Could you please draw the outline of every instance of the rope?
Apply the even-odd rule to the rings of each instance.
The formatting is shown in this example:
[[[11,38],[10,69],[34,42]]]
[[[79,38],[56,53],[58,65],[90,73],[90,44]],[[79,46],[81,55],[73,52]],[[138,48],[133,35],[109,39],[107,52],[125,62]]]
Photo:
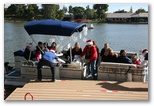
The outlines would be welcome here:
[[[24,99],[25,101],[28,94],[30,95],[32,100],[33,100],[33,95],[32,97],[31,93],[26,93],[24,97]]]

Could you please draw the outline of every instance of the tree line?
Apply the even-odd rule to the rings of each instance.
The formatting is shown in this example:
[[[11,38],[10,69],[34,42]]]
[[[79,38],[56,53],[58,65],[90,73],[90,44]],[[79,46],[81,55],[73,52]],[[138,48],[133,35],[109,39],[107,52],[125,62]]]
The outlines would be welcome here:
[[[131,9],[130,7],[130,11],[125,11],[124,9],[113,12],[114,13],[133,13],[132,7]],[[134,12],[136,14],[143,13],[147,13],[149,12],[144,9],[141,8],[139,9]]]
[[[108,10],[109,5],[107,4],[93,4],[92,10],[87,4],[86,8],[80,7],[82,6],[78,6],[72,7],[71,4],[68,8],[64,6],[61,10],[59,4],[41,4],[41,8],[36,4],[11,4],[9,7],[4,9],[4,17],[7,18],[14,17],[12,18],[19,19],[27,20],[42,19],[52,19],[63,20],[65,13],[69,13],[68,14],[73,16],[73,19],[86,19],[95,20],[103,22],[106,20],[107,15],[106,13]],[[123,10],[118,10],[113,13],[127,13],[127,11]],[[146,12],[144,9],[138,9],[135,13]],[[129,12],[132,11],[132,6],[130,10]]]
[[[41,8],[36,4],[12,4],[6,9],[4,9],[4,17],[8,16],[14,16],[15,18],[28,19],[26,20],[41,19],[53,19],[62,20],[64,17],[65,13],[68,13],[72,15],[74,19],[95,19],[104,20],[106,17],[106,11],[108,11],[108,4],[94,4],[92,9],[88,7],[90,6],[88,4],[86,8],[84,8],[80,6],[72,7],[71,4],[68,8],[64,6],[61,10],[59,4],[41,4]]]

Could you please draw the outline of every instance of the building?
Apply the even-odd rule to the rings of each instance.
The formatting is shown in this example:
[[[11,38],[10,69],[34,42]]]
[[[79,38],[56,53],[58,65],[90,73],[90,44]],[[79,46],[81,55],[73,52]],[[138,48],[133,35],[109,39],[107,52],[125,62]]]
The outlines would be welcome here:
[[[74,19],[74,15],[71,13],[65,13],[63,20],[64,21],[72,21]]]
[[[143,23],[148,23],[148,13],[138,13],[140,14],[132,13],[107,13],[107,22],[110,23],[134,23],[138,22]]]

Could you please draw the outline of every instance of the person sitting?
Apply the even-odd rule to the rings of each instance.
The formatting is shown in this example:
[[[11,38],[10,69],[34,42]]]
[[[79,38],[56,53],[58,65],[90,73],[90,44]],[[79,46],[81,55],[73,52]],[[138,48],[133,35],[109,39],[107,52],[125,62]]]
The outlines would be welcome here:
[[[57,46],[56,42],[54,42],[50,45],[52,46],[48,49],[50,50],[54,50],[56,53],[55,49],[56,51],[56,46]]]
[[[79,43],[77,42],[76,42],[73,49],[72,50],[72,57],[74,58],[75,55],[81,55],[82,51],[82,49]]]
[[[118,58],[118,62],[121,63],[127,63],[132,64],[132,60],[125,55],[127,54],[126,50],[121,50],[120,52],[120,56]]]
[[[82,51],[82,49],[79,43],[77,41],[74,46],[74,48],[71,47],[67,52],[66,57],[69,58],[70,58],[70,50],[73,50],[71,51],[72,53],[72,60],[75,59],[75,55],[81,55]]]
[[[100,54],[101,60],[101,61],[105,61],[104,60],[106,56],[105,52],[106,52],[109,47],[110,46],[106,43],[105,43],[103,48],[102,49]]]
[[[141,63],[140,59],[139,59],[137,54],[134,54],[131,59],[133,64],[140,65]]]
[[[118,62],[118,54],[114,53],[114,51],[110,48],[108,48],[106,54],[106,58],[105,56],[104,62]]]
[[[43,48],[43,43],[39,41],[37,47],[36,45],[35,57],[36,55],[36,59],[38,62],[41,58],[42,53],[43,54],[42,50]]]
[[[25,59],[28,60],[35,60],[34,50],[33,52],[32,47],[32,43],[28,43],[27,42],[26,47],[23,54]]]
[[[43,51],[48,51],[49,49],[48,44],[49,43],[45,42],[43,44]]]
[[[148,67],[148,50],[146,49],[145,48],[142,52],[142,54],[144,58],[144,59],[141,63],[141,64],[136,67]]]

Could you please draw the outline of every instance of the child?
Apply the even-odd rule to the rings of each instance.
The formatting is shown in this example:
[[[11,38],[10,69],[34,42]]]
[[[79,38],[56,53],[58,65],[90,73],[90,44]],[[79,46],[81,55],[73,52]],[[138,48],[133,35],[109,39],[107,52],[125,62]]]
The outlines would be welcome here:
[[[142,64],[141,63],[140,59],[139,59],[137,54],[134,54],[131,59],[132,59],[132,63],[138,65]]]

